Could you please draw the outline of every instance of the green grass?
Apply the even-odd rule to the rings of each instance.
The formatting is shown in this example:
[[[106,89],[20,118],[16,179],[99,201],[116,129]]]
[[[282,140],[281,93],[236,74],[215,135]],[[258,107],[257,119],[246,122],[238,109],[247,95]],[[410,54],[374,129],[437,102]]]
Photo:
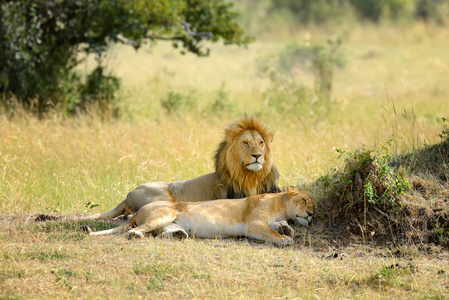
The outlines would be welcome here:
[[[443,126],[441,118],[449,115],[447,77],[449,40],[445,28],[416,24],[405,28],[346,26],[323,29],[298,29],[291,35],[266,36],[246,49],[213,45],[211,57],[181,56],[167,44],[161,43],[150,51],[144,48],[138,52],[118,45],[109,54],[110,68],[124,80],[120,96],[121,118],[115,119],[97,116],[94,111],[80,119],[69,119],[54,112],[41,120],[18,110],[14,118],[0,117],[0,298],[148,297],[157,298],[370,298],[448,298],[448,250],[434,245],[385,245],[381,247],[362,242],[357,236],[342,239],[338,229],[322,230],[323,219],[317,218],[311,228],[298,228],[295,246],[282,249],[244,239],[171,241],[149,238],[128,241],[123,236],[89,237],[80,232],[78,223],[58,222],[34,222],[32,214],[84,214],[110,210],[138,185],[150,181],[184,180],[213,171],[212,157],[227,124],[246,112],[258,116],[275,131],[274,155],[281,174],[281,184],[308,188],[322,204],[325,196],[321,190],[310,185],[331,169],[343,165],[335,148],[351,152],[358,148],[374,149],[393,137],[392,154],[397,155],[420,149],[438,142]],[[315,107],[303,106],[302,111],[276,112],[267,105],[264,95],[271,82],[256,75],[258,57],[280,53],[288,43],[322,42],[339,36],[343,38],[342,46],[348,58],[348,65],[334,74],[334,108],[327,114],[310,114]],[[171,92],[192,98],[196,105],[184,107],[178,112],[166,113],[159,102]],[[445,203],[437,183],[423,183],[429,193],[419,199],[418,193],[411,198]],[[226,97],[230,102],[224,112],[211,110],[217,97]],[[109,228],[113,223],[88,223],[98,230]],[[92,67],[88,60],[84,68]],[[405,268],[389,267],[398,264]]]

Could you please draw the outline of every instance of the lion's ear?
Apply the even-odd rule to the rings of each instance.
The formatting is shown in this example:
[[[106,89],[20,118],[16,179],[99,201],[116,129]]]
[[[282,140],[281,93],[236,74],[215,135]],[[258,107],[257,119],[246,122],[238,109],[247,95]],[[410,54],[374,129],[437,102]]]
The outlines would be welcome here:
[[[287,196],[290,198],[300,193],[299,192],[296,188],[295,188],[291,186],[288,186],[287,189]]]
[[[224,131],[226,137],[229,136],[229,135],[231,131],[232,130],[228,127],[226,127]]]
[[[273,141],[274,137],[274,133],[271,132],[268,137],[269,143],[271,143]]]
[[[225,131],[225,136],[228,136],[226,137],[230,136],[231,133],[235,131],[238,126],[235,124],[228,124],[230,125],[226,126]]]

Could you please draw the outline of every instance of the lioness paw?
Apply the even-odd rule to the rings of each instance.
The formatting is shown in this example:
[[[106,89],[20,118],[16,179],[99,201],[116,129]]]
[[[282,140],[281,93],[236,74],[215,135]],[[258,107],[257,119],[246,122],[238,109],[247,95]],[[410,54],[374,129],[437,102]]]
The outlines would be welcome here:
[[[133,229],[129,230],[125,235],[125,237],[128,239],[137,238],[141,238],[145,235],[144,234],[140,232]]]
[[[290,237],[286,236],[282,236],[282,237],[275,241],[275,244],[278,246],[287,246],[293,244],[293,239]]]
[[[274,222],[269,225],[270,228],[278,232],[279,234],[288,236],[292,238],[294,238],[295,233],[293,228],[284,220],[283,220],[279,222]]]
[[[287,224],[283,224],[278,227],[280,227],[278,231],[280,234],[285,235],[292,238],[294,237],[295,233],[293,228]]]

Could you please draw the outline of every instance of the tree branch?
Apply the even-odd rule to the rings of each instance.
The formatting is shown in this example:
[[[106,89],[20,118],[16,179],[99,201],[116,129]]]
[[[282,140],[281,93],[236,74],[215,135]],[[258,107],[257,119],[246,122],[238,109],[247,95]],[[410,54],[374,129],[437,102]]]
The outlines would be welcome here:
[[[192,30],[190,24],[182,19],[181,23],[183,27],[183,31],[184,31],[186,35],[170,36],[148,35],[144,38],[155,40],[178,41],[184,42],[188,49],[193,52],[198,53],[200,52],[200,48],[194,44],[199,41],[205,39],[213,39],[214,35],[212,32],[197,32]],[[129,39],[120,34],[119,33],[116,37],[118,41],[119,41],[125,44],[133,46],[136,51],[142,46],[141,42]],[[209,51],[205,54],[208,55]]]
[[[196,32],[191,30],[190,25],[189,23],[183,20],[182,19],[181,23],[184,27],[184,31],[191,37],[196,41],[195,38],[206,39],[212,39],[214,36],[215,35],[211,32]]]
[[[141,47],[141,43],[134,40],[131,40],[124,37],[123,35],[119,34],[116,36],[117,40],[118,40],[125,44],[127,44],[133,46],[135,50],[137,50]]]

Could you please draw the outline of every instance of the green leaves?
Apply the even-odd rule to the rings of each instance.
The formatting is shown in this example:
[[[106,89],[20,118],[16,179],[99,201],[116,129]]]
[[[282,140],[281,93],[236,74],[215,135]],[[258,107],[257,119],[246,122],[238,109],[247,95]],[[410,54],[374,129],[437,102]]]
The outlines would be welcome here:
[[[358,203],[362,203],[366,200],[368,204],[377,205],[389,205],[393,206],[397,205],[401,206],[401,197],[406,190],[410,189],[410,185],[405,177],[401,176],[392,164],[393,158],[388,151],[388,147],[384,146],[380,150],[374,149],[356,149],[353,153],[344,151],[339,148],[335,150],[340,154],[339,157],[345,159],[345,166],[343,171],[334,170],[331,174],[321,177],[318,181],[333,194],[331,198],[336,198],[342,200],[349,208]],[[387,141],[388,146],[391,141]]]
[[[232,10],[232,4],[221,0],[48,0],[2,1],[0,12],[0,90],[11,92],[21,99],[23,106],[31,108],[36,100],[39,114],[43,113],[50,107],[59,106],[65,109],[73,110],[73,104],[82,108],[84,104],[106,99],[112,99],[115,91],[119,88],[119,81],[114,77],[104,73],[102,64],[105,53],[112,42],[121,42],[139,49],[145,41],[167,40],[174,41],[176,46],[181,45],[180,53],[190,52],[201,56],[209,54],[209,49],[204,49],[202,41],[216,42],[222,39],[225,44],[243,45],[249,43],[252,39],[244,35],[243,31],[236,21],[237,15]],[[80,62],[79,52],[96,54],[98,66],[87,78],[87,82],[81,82],[74,69]]]

